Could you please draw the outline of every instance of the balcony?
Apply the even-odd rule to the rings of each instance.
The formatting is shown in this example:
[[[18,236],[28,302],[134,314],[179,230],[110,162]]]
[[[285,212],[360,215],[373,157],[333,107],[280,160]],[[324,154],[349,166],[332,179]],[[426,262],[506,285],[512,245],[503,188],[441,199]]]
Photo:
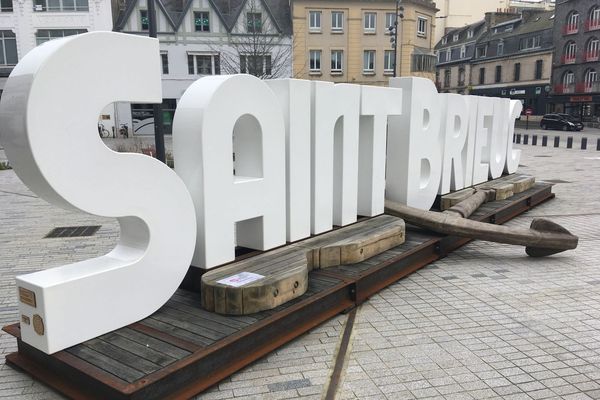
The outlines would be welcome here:
[[[576,55],[574,54],[567,54],[562,56],[561,57],[561,64],[574,64],[576,61]]]
[[[576,92],[576,85],[574,84],[570,84],[568,85],[556,85],[554,89],[554,90],[556,94],[572,94]]]
[[[588,82],[578,83],[576,86],[576,92],[579,93],[591,93],[600,92],[600,81],[596,81],[594,82]]]
[[[594,62],[599,61],[600,57],[600,51],[595,51],[591,52],[586,52],[584,58],[586,62]]]
[[[600,19],[590,19],[585,22],[585,30],[588,31],[600,30]]]
[[[566,24],[565,26],[564,24],[562,31],[564,35],[569,35],[578,33],[579,27],[578,29],[578,24]]]

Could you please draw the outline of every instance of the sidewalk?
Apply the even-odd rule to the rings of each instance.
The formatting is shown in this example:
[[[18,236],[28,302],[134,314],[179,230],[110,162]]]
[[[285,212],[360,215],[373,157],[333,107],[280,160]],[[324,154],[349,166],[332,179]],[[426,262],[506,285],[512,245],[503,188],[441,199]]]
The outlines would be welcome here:
[[[546,216],[580,236],[580,244],[577,250],[542,259],[528,258],[522,248],[482,242],[474,242],[380,292],[358,309],[338,393],[339,399],[407,399],[411,398],[484,399],[600,398],[600,274],[597,268],[600,255],[600,181],[600,152],[517,146],[523,150],[520,172],[531,173],[539,179],[557,182],[554,188],[557,198],[510,222],[510,226],[528,226],[534,216]],[[113,220],[71,213],[50,206],[27,190],[11,170],[0,172],[0,250],[0,323],[7,324],[18,320],[13,276],[106,253],[116,243],[119,225]],[[325,392],[348,315],[339,315],[211,388],[197,399],[253,398],[268,399],[305,397],[319,399]],[[15,340],[3,333],[0,337],[0,397],[23,399],[54,399],[60,396],[4,364],[4,355],[16,350]],[[103,225],[92,238],[42,239],[54,226]]]

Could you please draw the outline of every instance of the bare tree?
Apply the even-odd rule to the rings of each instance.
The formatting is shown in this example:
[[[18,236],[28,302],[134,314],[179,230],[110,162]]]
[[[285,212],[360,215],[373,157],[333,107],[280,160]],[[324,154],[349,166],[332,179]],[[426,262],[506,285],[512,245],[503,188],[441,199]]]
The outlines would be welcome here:
[[[246,7],[246,12],[242,16],[244,23],[228,35],[228,46],[219,47],[221,66],[221,72],[226,74],[247,73],[263,79],[280,78],[288,77],[291,73],[292,53],[291,35],[280,32],[267,14],[259,5],[260,0],[248,0]]]

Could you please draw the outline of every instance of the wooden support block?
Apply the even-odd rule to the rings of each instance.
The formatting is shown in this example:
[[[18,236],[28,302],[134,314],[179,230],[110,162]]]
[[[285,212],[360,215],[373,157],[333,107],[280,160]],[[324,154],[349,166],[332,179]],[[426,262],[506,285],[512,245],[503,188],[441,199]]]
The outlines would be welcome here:
[[[475,193],[475,189],[471,188],[466,188],[461,190],[444,195],[441,198],[440,206],[441,212],[448,209],[473,195]]]
[[[511,174],[499,179],[505,182],[514,184],[513,191],[515,194],[523,192],[533,187],[535,183],[535,177],[530,175],[520,174]]]
[[[476,189],[490,190],[494,190],[495,194],[495,200],[504,200],[514,195],[513,189],[514,185],[511,183],[495,180],[493,181],[486,182],[479,185],[475,186]]]
[[[341,265],[358,263],[405,242],[405,225],[403,220],[389,215],[382,215],[377,217],[348,226],[304,241],[297,244],[307,250],[309,268],[313,269],[326,268]]]
[[[277,249],[206,272],[202,277],[201,288],[201,299],[203,308],[222,314],[237,315],[245,315],[274,308],[305,293],[308,286],[308,273],[311,269],[324,268],[346,264],[357,263],[404,243],[405,237],[405,225],[402,219],[388,215],[382,215],[290,245]]]

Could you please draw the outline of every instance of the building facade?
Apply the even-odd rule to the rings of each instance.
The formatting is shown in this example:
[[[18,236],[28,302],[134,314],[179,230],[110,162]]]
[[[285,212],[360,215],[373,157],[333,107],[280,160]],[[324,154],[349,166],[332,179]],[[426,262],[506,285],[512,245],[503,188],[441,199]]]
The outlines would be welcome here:
[[[550,109],[553,112],[567,113],[581,117],[585,122],[596,123],[600,122],[600,4],[594,0],[570,0],[557,3],[555,13],[554,41],[556,49],[553,60],[553,70],[552,93]]]
[[[0,93],[3,88],[7,78],[15,65],[32,49],[38,45],[53,39],[90,31],[103,30],[108,31],[112,30],[111,4],[109,0],[25,0],[21,1],[11,0],[0,0],[0,38],[1,42],[0,63]]]
[[[162,64],[163,112],[164,130],[166,134],[171,134],[171,127],[177,103],[187,88],[198,79],[204,76],[223,74],[248,73],[263,78],[291,78],[292,60],[291,18],[289,3],[273,0],[202,0],[180,1],[156,0],[157,27]],[[149,26],[147,0],[130,0],[119,14],[114,29],[127,34],[148,35]],[[128,104],[119,104],[118,108],[119,124],[129,124],[134,134],[154,134],[152,104],[131,104],[131,111]]]
[[[436,47],[438,58],[436,83],[440,91],[517,99],[522,102],[525,110],[530,108],[533,114],[540,115],[546,112],[551,83],[553,40],[553,12],[525,10],[520,13],[486,13],[485,20],[460,29],[453,30],[443,37]]]
[[[386,85],[396,66],[398,76],[420,76],[434,80],[435,58],[433,51],[436,7],[431,0],[406,0],[402,2],[404,18],[398,20],[398,41],[397,52],[394,52],[391,42],[392,37],[389,28],[394,25],[396,13],[396,2],[391,0],[382,0],[367,2],[354,0],[342,2],[334,0],[319,1],[313,0],[292,1],[292,7],[294,42],[293,75],[298,78],[376,85]]]
[[[518,19],[501,22],[490,26],[486,33],[477,41],[474,58],[471,63],[471,94],[515,99],[522,101],[524,110],[530,109],[533,115],[542,115],[546,113],[551,84],[553,44],[553,11],[545,12],[523,11]]]

